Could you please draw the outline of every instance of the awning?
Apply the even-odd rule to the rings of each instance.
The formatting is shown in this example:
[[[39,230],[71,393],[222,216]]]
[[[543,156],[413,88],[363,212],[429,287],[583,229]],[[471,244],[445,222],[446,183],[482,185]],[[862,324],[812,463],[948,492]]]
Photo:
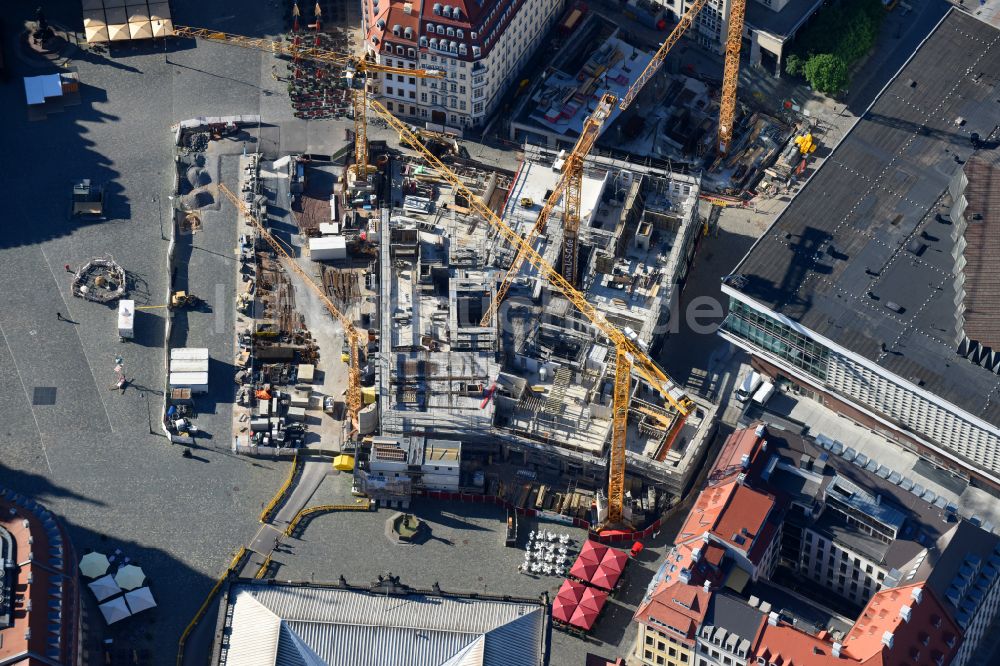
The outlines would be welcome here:
[[[170,36],[174,34],[172,22],[170,19],[152,19],[151,22],[153,34],[154,37],[161,37]]]
[[[622,551],[612,548],[608,548],[597,569],[589,581],[592,585],[608,590],[612,590],[617,583],[621,576],[628,559],[627,554]]]
[[[600,567],[600,563],[585,561],[578,557],[572,566],[569,571],[569,575],[582,581],[589,582]]]
[[[579,604],[570,619],[569,624],[584,630],[588,631],[592,628],[598,617],[607,599],[607,594],[599,590],[587,587]]]
[[[578,559],[587,562],[591,562],[595,564],[599,564],[607,551],[608,547],[596,541],[588,540],[583,543]]]
[[[108,26],[109,39],[112,41],[121,41],[130,39],[130,33],[127,23],[121,23],[119,24],[113,24]]]
[[[149,587],[144,587],[127,592],[124,597],[132,614],[136,614],[145,610],[153,608],[157,605],[152,595]]]
[[[47,98],[52,98],[61,96],[62,92],[61,81],[59,74],[51,74],[24,78],[25,91],[28,104],[33,105],[43,104]]]
[[[135,565],[129,565],[121,567],[115,575],[115,582],[123,589],[129,590],[137,588],[143,585],[146,577],[142,569]]]
[[[99,607],[108,625],[113,624],[130,616],[131,614],[122,596],[102,604]]]
[[[552,604],[552,618],[565,623],[569,623],[571,617],[576,608],[585,589],[584,585],[575,581],[568,580],[564,580]]]
[[[341,454],[336,457],[333,461],[334,468],[341,471],[349,471],[353,470],[354,464],[354,459],[351,455]]]
[[[110,563],[106,555],[98,552],[92,552],[85,555],[81,560],[79,565],[79,569],[82,575],[88,578],[97,578],[106,574],[110,567]]]
[[[119,594],[121,590],[114,578],[109,574],[98,579],[88,584],[98,601],[102,601],[108,598]]]

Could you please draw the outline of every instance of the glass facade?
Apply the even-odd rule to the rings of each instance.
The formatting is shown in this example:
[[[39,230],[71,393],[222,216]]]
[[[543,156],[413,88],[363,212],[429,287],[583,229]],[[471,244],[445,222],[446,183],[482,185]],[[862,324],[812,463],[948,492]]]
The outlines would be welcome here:
[[[777,356],[791,365],[807,372],[818,379],[826,381],[829,350],[778,321],[755,310],[738,300],[730,298],[729,313],[723,323],[724,330],[753,344]]]

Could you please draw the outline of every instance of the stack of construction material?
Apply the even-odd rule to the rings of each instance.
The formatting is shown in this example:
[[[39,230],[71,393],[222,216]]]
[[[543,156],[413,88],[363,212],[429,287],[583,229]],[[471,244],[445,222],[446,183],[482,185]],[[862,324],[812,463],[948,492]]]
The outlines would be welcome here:
[[[169,36],[173,34],[172,18],[168,2],[164,0],[82,0],[83,18],[86,40],[89,44]]]

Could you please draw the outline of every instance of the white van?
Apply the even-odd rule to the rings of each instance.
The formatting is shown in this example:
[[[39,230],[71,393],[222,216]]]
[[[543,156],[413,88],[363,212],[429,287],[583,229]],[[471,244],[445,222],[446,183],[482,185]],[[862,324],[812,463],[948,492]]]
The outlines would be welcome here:
[[[744,377],[735,390],[735,397],[740,402],[745,402],[750,400],[760,386],[763,379],[761,375],[755,371],[750,370]]]
[[[770,381],[766,381],[756,391],[753,396],[753,402],[763,406],[773,394],[775,390],[774,384]]]

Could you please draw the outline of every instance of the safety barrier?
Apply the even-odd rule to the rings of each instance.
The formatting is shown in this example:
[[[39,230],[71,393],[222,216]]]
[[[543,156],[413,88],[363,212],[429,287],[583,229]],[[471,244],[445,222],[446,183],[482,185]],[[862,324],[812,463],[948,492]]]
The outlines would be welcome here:
[[[231,575],[235,571],[242,567],[249,552],[245,546],[241,546],[239,550],[232,560],[229,566],[216,582],[194,617],[184,630],[179,640],[176,666],[182,666],[184,658],[184,650],[186,641],[199,622],[202,620],[215,596],[221,588],[223,584]]]
[[[592,540],[604,543],[612,543],[629,542],[649,538],[661,528],[663,519],[659,518],[642,530],[626,531],[614,531],[596,532],[590,522],[585,520],[524,507],[517,507],[507,500],[498,496],[469,493],[438,491],[424,491],[424,496],[433,499],[492,504],[504,507],[509,510],[514,510],[518,515],[543,518],[566,524],[570,524],[574,527],[587,530]]]
[[[286,494],[292,486],[295,480],[301,471],[298,455],[293,458],[288,477],[283,485],[263,510],[259,519],[261,523],[266,523],[270,521],[272,513],[285,498]]]
[[[301,509],[292,520],[287,527],[285,531],[285,536],[291,536],[304,518],[309,517],[318,513],[328,513],[340,511],[369,511],[373,504],[371,500],[367,498],[357,500],[354,504],[320,505]]]
[[[261,579],[265,576],[266,572],[272,561],[272,554],[269,553],[261,564],[259,568],[254,577],[256,579]]]

